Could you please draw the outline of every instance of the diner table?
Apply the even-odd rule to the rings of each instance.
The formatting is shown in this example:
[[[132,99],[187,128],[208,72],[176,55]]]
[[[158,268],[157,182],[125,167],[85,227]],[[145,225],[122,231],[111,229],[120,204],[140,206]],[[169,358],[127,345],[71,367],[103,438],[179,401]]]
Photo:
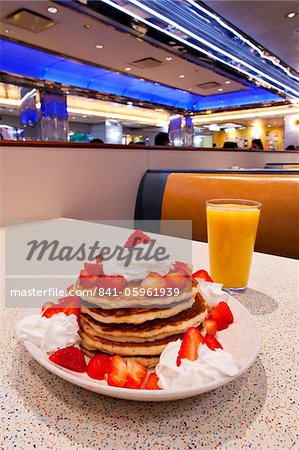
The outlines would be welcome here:
[[[298,296],[298,261],[281,257],[258,253],[254,254],[249,285],[246,291],[235,296],[252,314],[259,326],[262,339],[260,352],[255,362],[242,376],[219,388],[199,396],[182,400],[157,403],[127,401],[99,395],[69,383],[46,370],[27,353],[24,347],[16,342],[15,326],[22,314],[22,310],[5,307],[4,290],[4,237],[5,229],[1,229],[1,388],[1,422],[0,449],[64,449],[154,450],[220,449],[259,449],[284,450],[298,448],[297,433],[296,337],[296,320]],[[196,268],[208,268],[208,248],[206,243],[193,242],[193,263]]]

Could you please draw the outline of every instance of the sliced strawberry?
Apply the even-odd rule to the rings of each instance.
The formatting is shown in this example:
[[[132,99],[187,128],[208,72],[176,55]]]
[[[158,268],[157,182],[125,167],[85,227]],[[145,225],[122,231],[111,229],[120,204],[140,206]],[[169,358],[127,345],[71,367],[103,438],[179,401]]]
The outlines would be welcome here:
[[[46,309],[44,311],[42,315],[44,317],[49,318],[56,314],[57,314],[61,312],[66,313],[64,314],[69,315],[73,314],[77,316],[78,322],[80,318],[80,311],[81,301],[80,297],[76,296],[67,296],[66,298],[60,299],[58,304],[54,304]]]
[[[96,258],[96,263],[102,263],[103,259],[104,259],[102,254],[101,253],[97,255]]]
[[[223,349],[222,345],[219,342],[216,338],[215,336],[208,334],[205,337],[205,343],[208,347],[210,350]]]
[[[85,360],[84,355],[78,348],[72,347],[68,347],[66,348],[58,350],[49,357],[50,360],[56,364],[63,367],[73,371],[82,373],[86,371],[87,366]]]
[[[161,288],[166,288],[167,286],[167,282],[165,278],[159,274],[155,273],[150,273],[146,278],[142,280],[141,285],[144,289],[148,289],[150,291],[148,296],[152,296],[153,292],[151,292],[155,289],[157,289],[158,294],[163,295],[167,292],[165,291],[160,291]]]
[[[159,379],[155,372],[151,373],[150,373],[148,378],[143,388],[143,389],[150,390],[159,390],[162,388],[159,388],[158,383]]]
[[[80,283],[80,287],[84,289],[91,289],[95,287],[96,287],[96,283],[98,279],[98,277],[89,275],[85,270],[81,270],[80,273],[79,277]]]
[[[166,281],[168,286],[172,288],[175,288],[182,289],[186,286],[187,278],[186,273],[182,271],[177,271],[175,272],[171,272],[165,275],[164,278]]]
[[[213,282],[212,278],[210,276],[207,271],[201,269],[192,274],[193,279],[194,278],[200,278],[204,280],[209,282]]]
[[[222,301],[223,302],[218,303],[211,313],[210,314],[208,318],[209,319],[216,321],[218,331],[228,328],[229,325],[233,323],[234,319],[231,311],[227,303]]]
[[[124,245],[124,248],[130,248],[142,243],[144,244],[148,244],[151,242],[151,238],[145,234],[140,230],[137,230],[131,234],[128,239]]]
[[[147,374],[147,369],[143,366],[137,362],[131,359],[128,359],[127,362],[127,378],[124,386],[125,388],[136,389],[140,389],[141,386],[144,379]]]
[[[181,359],[187,359],[193,361],[198,358],[198,349],[200,344],[204,344],[205,341],[203,336],[201,334],[198,329],[194,327],[191,327],[185,332],[177,358],[177,366],[181,366]]]
[[[167,284],[165,278],[159,274],[155,273],[150,273],[146,278],[142,280],[141,285],[142,287],[147,288],[157,288],[166,287]]]
[[[88,275],[102,275],[103,273],[103,266],[101,262],[96,262],[98,263],[84,263],[84,268]]]
[[[115,275],[113,276],[101,276],[97,277],[97,281],[95,283],[96,286],[105,290],[110,289],[116,289],[117,293],[121,291],[126,284],[126,281],[124,277],[120,275]]]
[[[81,270],[80,273],[79,277],[82,278],[90,278],[90,274],[88,274],[86,270]]]
[[[126,362],[124,359],[117,355],[116,355],[111,358],[108,370],[108,384],[112,386],[123,387],[125,386],[128,371]]]
[[[206,319],[204,322],[205,328],[206,328],[206,332],[207,334],[215,336],[215,335],[217,331],[217,324],[215,320],[210,319]]]
[[[176,261],[173,265],[174,270],[176,271],[180,271],[186,273],[191,279],[192,273],[192,265],[189,265],[185,263],[180,261]]]
[[[104,354],[98,354],[94,356],[93,356],[89,362],[87,368],[87,372],[88,376],[94,379],[100,380],[104,379],[106,373],[108,373],[109,366],[110,362],[110,359],[108,355]]]

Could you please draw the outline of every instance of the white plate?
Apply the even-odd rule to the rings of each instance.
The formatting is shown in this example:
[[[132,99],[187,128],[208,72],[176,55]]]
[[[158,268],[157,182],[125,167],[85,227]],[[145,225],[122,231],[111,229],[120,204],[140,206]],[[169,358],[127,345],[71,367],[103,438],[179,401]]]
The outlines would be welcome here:
[[[229,305],[234,316],[234,322],[229,328],[218,333],[217,337],[223,346],[224,350],[228,351],[233,357],[239,365],[240,369],[236,376],[222,378],[206,384],[196,387],[171,390],[146,390],[130,389],[107,386],[104,381],[99,381],[89,378],[87,374],[80,374],[60,367],[51,362],[46,354],[39,349],[33,344],[27,341],[24,342],[25,347],[35,360],[37,361],[44,367],[58,376],[76,385],[97,393],[113,397],[130,400],[141,401],[165,401],[181,399],[196,396],[215,389],[228,383],[240,376],[250,367],[255,360],[258,354],[260,346],[260,336],[258,328],[254,319],[248,310],[240,303],[225,292],[223,296]],[[37,314],[39,310],[27,310],[24,315]]]

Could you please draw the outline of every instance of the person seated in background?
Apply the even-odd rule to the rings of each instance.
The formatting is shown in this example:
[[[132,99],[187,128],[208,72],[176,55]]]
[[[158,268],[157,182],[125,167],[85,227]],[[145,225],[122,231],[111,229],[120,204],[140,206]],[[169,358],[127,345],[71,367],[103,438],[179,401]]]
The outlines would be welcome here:
[[[236,142],[228,141],[224,142],[222,149],[223,148],[227,149],[229,148],[234,149],[238,148],[238,146]]]
[[[99,138],[94,138],[96,139],[93,139],[89,142],[92,143],[97,143],[102,144],[105,142],[103,140]]]
[[[159,132],[155,137],[154,145],[164,146],[168,146],[170,142],[168,133],[164,132]]]
[[[252,142],[251,149],[254,150],[264,150],[264,149],[261,139],[253,139]]]
[[[287,150],[296,150],[296,149],[295,145],[291,145],[293,144],[289,145],[284,149]]]

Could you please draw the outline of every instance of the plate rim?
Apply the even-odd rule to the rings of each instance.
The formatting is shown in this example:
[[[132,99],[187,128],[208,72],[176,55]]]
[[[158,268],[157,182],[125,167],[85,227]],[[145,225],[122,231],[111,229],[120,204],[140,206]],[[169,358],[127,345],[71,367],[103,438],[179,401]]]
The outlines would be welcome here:
[[[80,374],[61,367],[50,361],[46,353],[42,352],[36,345],[27,340],[22,342],[28,352],[39,364],[57,376],[73,384],[99,394],[115,398],[138,401],[168,401],[197,396],[223,386],[233,381],[243,375],[255,361],[259,353],[261,345],[261,336],[259,328],[255,319],[248,309],[239,301],[225,292],[226,301],[231,305],[237,304],[242,313],[246,315],[253,325],[252,329],[255,340],[255,345],[254,350],[243,367],[238,372],[234,377],[225,377],[210,382],[198,387],[187,387],[179,389],[156,390],[132,389],[117,387],[101,384],[98,380],[94,380],[88,377],[86,373]],[[30,311],[41,313],[39,308],[23,310],[22,318],[28,316]]]

